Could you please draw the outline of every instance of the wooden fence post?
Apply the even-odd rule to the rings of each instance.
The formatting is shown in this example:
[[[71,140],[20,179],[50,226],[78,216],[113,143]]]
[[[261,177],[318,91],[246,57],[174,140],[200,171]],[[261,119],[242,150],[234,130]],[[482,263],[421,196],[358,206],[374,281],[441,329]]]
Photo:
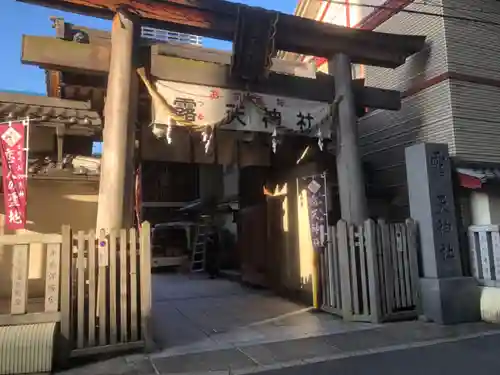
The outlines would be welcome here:
[[[370,308],[370,315],[372,323],[377,323],[382,320],[381,307],[380,284],[379,269],[378,265],[376,233],[376,226],[373,220],[367,219],[364,224],[365,241],[367,262],[368,281]]]
[[[478,255],[478,251],[479,245],[476,239],[476,232],[468,228],[469,249],[470,265],[471,269],[471,273],[474,278],[479,279],[479,273],[481,269],[481,263],[479,262],[480,258]]]
[[[321,293],[322,293],[321,281],[324,276],[321,271],[321,257],[319,253],[314,248],[313,252],[312,267],[312,276],[311,280],[312,284],[312,292],[313,296],[312,300],[313,304],[313,308],[316,310],[320,310],[320,302],[322,299]]]
[[[117,343],[118,328],[117,323],[117,230],[111,229],[108,236],[109,240],[108,244],[109,254],[109,296],[110,294],[109,303],[109,329],[110,337],[109,341],[112,346]]]
[[[107,276],[109,264],[109,242],[107,234],[108,231],[104,229],[100,229],[99,233],[97,258],[98,274],[97,297],[97,315],[99,327],[99,345],[103,346],[107,344],[107,316],[109,307],[107,303]]]
[[[89,254],[92,249],[90,246],[86,259],[85,254],[86,249],[85,244],[85,232],[81,230],[77,232],[77,250],[76,273],[75,277],[76,283],[77,317],[77,324],[76,337],[75,341],[78,349],[84,348],[85,342],[85,309],[86,289],[85,291],[86,277],[85,273],[87,266],[86,261],[88,260]],[[90,310],[92,314],[91,308]]]
[[[340,283],[342,306],[342,315],[344,320],[352,320],[352,302],[351,287],[349,254],[348,241],[348,227],[346,222],[340,219],[337,224],[338,248],[338,254],[340,274]]]
[[[384,280],[385,284],[383,290],[385,297],[384,299],[386,304],[385,309],[385,313],[389,314],[393,311],[394,299],[393,295],[394,291],[394,279],[392,271],[391,256],[390,237],[389,228],[387,224],[382,218],[377,221],[380,233],[382,261],[384,276]]]
[[[65,357],[67,355],[69,358],[69,352],[73,349],[74,344],[71,332],[71,317],[71,294],[72,274],[71,270],[72,266],[72,234],[71,227],[67,225],[63,225],[61,231],[62,235],[61,252],[60,292],[61,294],[60,302],[61,316],[61,321],[60,325],[61,329],[61,334],[63,341],[61,348],[65,348],[64,353],[61,358]]]
[[[19,244],[13,246],[12,265],[12,283],[11,306],[10,314],[14,315],[21,314],[26,314],[27,310],[28,294],[28,284],[30,244]]]
[[[417,223],[412,219],[407,219],[406,221],[408,241],[407,241],[409,256],[410,271],[412,288],[413,298],[418,316],[422,315],[422,311],[420,295],[420,280],[419,267],[418,256]]]
[[[337,311],[341,311],[341,291],[339,269],[338,248],[337,229],[335,226],[331,226],[329,231],[330,233],[330,248],[331,252],[329,258],[329,271],[331,275],[330,280],[330,289],[334,295],[332,299],[332,306],[336,307]]]
[[[152,298],[151,283],[151,245],[150,241],[151,231],[150,223],[146,221],[142,223],[140,230],[140,281],[141,285],[140,287],[141,299],[140,297],[141,305],[141,329],[145,344],[146,350],[150,351],[154,350],[154,343],[152,338],[151,319]]]

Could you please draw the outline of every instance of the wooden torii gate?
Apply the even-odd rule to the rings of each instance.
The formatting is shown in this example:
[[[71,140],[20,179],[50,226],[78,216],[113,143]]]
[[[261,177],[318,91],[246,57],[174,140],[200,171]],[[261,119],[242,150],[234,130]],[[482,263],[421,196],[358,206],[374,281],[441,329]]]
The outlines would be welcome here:
[[[352,78],[351,63],[395,68],[403,64],[407,57],[421,50],[426,38],[419,36],[406,36],[351,29],[327,24],[263,9],[217,0],[18,0],[98,17],[113,19],[108,65],[109,69],[103,140],[103,149],[97,228],[121,228],[125,221],[126,196],[132,183],[133,131],[137,91],[135,69],[143,63],[138,52],[139,25],[146,25],[208,37],[233,41],[233,53],[226,77],[231,84],[243,87],[266,85],[273,88],[272,80],[281,79],[284,85],[298,78],[278,78],[270,73],[272,57],[281,50],[331,59],[334,80],[330,77],[311,84],[318,93],[329,89],[329,101],[333,102],[335,98],[341,98],[338,107],[339,125],[337,129],[337,168],[342,219],[360,225],[367,217],[367,207],[363,174],[357,140],[356,91],[362,100],[357,103],[372,106],[363,100],[369,98],[370,89],[360,92]],[[170,63],[166,65],[171,72],[177,71],[187,79],[180,66]],[[392,105],[390,109],[398,109],[400,104],[398,99],[396,106]],[[98,60],[100,55],[89,55],[91,59]],[[376,92],[372,91],[371,99],[375,100]],[[96,66],[96,60],[89,66]],[[395,93],[385,92],[389,96]]]

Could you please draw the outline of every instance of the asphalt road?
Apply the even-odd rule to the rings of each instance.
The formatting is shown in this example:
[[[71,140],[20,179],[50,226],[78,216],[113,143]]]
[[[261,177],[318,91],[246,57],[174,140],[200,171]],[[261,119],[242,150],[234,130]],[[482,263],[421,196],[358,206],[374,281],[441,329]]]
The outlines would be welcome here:
[[[268,371],[258,374],[273,375],[379,375],[487,375],[500,374],[500,335],[494,335],[455,342],[389,352],[359,356],[319,363]]]

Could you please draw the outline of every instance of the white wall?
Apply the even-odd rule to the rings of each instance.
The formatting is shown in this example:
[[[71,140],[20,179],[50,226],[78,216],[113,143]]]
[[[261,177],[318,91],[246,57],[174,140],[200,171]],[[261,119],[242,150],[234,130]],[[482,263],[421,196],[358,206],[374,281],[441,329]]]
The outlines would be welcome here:
[[[470,196],[471,212],[471,217],[472,225],[482,225],[491,224],[491,218],[490,214],[488,194],[483,192],[473,191]]]
[[[479,225],[500,224],[500,193],[498,194],[491,192],[474,191],[471,194],[470,202],[471,206],[471,215],[472,225]]]

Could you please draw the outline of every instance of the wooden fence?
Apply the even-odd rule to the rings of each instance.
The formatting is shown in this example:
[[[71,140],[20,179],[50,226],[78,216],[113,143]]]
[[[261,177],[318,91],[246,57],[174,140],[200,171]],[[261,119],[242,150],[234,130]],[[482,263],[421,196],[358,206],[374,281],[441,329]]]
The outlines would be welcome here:
[[[74,233],[72,259],[71,265],[72,295],[71,313],[72,321],[71,328],[74,345],[73,356],[85,355],[109,351],[127,349],[150,344],[149,324],[151,308],[151,273],[150,224],[146,222],[142,224],[139,236],[136,229],[111,230],[108,235],[103,229],[98,235],[94,231]]]
[[[0,310],[0,325],[13,325],[52,322],[60,322],[60,333],[64,342],[64,348],[70,351],[69,355],[76,356],[95,354],[153,344],[150,339],[151,283],[150,224],[146,222],[141,225],[140,235],[135,229],[110,230],[109,234],[102,230],[98,234],[94,231],[72,233],[71,228],[63,225],[62,234],[21,234],[0,236],[0,247],[12,246],[12,293],[9,303],[11,307],[7,312]],[[28,273],[30,244],[42,244],[46,251],[45,295],[42,302],[38,299],[28,299]]]
[[[377,222],[368,219],[362,226],[349,225],[341,219],[335,227],[330,227],[328,233],[328,245],[320,256],[321,296],[324,310],[341,316],[346,320],[367,321],[376,322],[417,317],[419,301],[416,225],[412,220],[407,220],[406,223],[388,224],[381,220]]]
[[[69,301],[68,297],[69,283],[64,281],[69,280],[68,267],[70,261],[69,252],[63,249],[69,249],[71,240],[69,228],[63,228],[62,234],[26,234],[0,235],[0,244],[4,260],[12,256],[11,269],[11,293],[9,298],[0,301],[0,326],[57,322],[61,322],[61,331],[67,335],[69,331]],[[43,298],[28,298],[28,285],[30,248],[32,244],[39,244],[46,253],[44,278],[39,282],[44,284]],[[9,272],[5,268],[2,272]]]
[[[475,226],[470,226],[468,229],[471,271],[473,275],[483,286],[500,287],[500,225],[479,225]]]

